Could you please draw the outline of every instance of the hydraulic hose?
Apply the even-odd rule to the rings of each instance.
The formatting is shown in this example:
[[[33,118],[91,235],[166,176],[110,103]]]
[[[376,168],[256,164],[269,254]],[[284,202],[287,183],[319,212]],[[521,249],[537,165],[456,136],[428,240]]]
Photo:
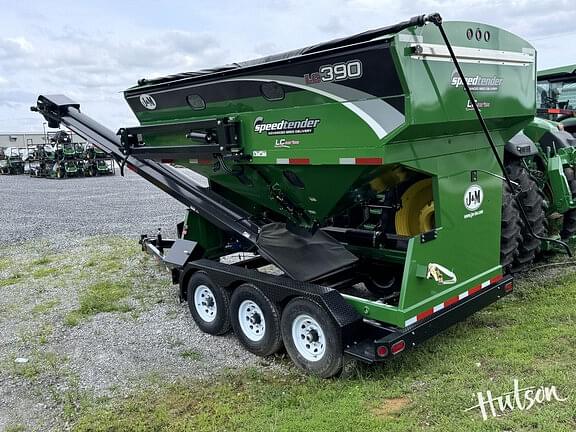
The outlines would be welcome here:
[[[500,156],[475,99],[469,86],[466,80],[463,72],[442,24],[442,17],[437,13],[425,17],[427,21],[436,25],[448,50],[472,106],[486,138],[490,146],[495,158],[499,165],[506,183],[512,191],[517,191],[516,185],[510,178],[506,170],[502,159]],[[526,211],[519,197],[518,191],[514,196],[520,210],[520,215],[524,223],[528,230],[529,235],[538,240],[551,242],[559,245],[564,248],[569,257],[573,256],[572,252],[567,243],[557,239],[548,238],[537,235],[534,231],[527,216]]]

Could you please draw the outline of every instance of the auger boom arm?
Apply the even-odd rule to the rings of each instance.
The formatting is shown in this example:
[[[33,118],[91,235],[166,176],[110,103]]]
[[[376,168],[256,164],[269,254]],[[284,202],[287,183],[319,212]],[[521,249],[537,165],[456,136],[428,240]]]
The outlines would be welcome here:
[[[206,188],[202,187],[189,178],[184,176],[172,167],[147,159],[140,159],[134,156],[125,154],[124,148],[119,136],[80,111],[80,105],[63,95],[42,95],[38,97],[37,105],[31,109],[42,114],[53,128],[63,124],[101,149],[112,156],[119,164],[127,166],[137,174],[161,189],[220,228],[238,234],[252,243],[256,242],[260,228],[249,220],[250,214]]]
[[[261,256],[278,266],[289,276],[297,280],[312,280],[338,271],[354,264],[358,259],[332,237],[320,230],[310,235],[303,236],[290,232],[283,223],[272,223],[260,226],[250,221],[250,214],[211,190],[201,186],[192,179],[182,174],[170,166],[148,159],[146,154],[139,156],[130,154],[130,149],[125,147],[120,137],[107,128],[80,112],[80,105],[62,95],[41,96],[37,99],[37,105],[31,109],[42,114],[53,128],[58,127],[63,124],[112,156],[121,166],[126,165],[134,172],[161,189],[197,213],[202,217],[224,231],[231,232],[253,244]]]

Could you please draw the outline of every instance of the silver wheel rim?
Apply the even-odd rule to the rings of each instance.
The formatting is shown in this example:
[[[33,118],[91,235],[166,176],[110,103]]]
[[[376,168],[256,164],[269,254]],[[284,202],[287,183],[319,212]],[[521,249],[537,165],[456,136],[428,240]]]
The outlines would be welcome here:
[[[324,333],[321,327],[317,321],[309,315],[301,314],[296,317],[292,324],[292,337],[296,348],[301,355],[308,361],[313,362],[321,360],[325,354],[326,346],[326,341]]]
[[[240,305],[238,309],[238,318],[241,329],[245,336],[252,341],[257,342],[261,340],[264,337],[266,326],[264,315],[260,307],[254,302],[250,300],[244,300]]]
[[[196,287],[194,294],[194,305],[197,312],[201,319],[206,322],[212,322],[216,317],[217,313],[217,309],[216,300],[212,291],[208,286],[204,285],[200,285]]]

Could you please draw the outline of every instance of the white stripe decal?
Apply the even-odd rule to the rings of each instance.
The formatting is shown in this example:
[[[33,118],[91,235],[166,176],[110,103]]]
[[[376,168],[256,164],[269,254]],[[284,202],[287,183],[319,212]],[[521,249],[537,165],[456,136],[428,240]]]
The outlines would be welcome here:
[[[442,303],[436,306],[434,306],[433,311],[436,312],[440,311],[440,310],[444,309],[444,304]]]
[[[356,162],[355,158],[339,158],[339,164],[346,165],[355,165],[356,163]]]
[[[417,322],[417,317],[412,317],[414,318],[411,318],[405,321],[405,326],[408,326],[413,324]]]
[[[467,297],[468,297],[469,293],[468,295],[468,291],[466,291],[462,293],[457,297],[461,300]]]
[[[279,164],[289,164],[289,159],[287,158],[277,158],[276,163]]]
[[[488,280],[486,281],[481,284],[481,288],[484,288],[490,285],[490,280]]]

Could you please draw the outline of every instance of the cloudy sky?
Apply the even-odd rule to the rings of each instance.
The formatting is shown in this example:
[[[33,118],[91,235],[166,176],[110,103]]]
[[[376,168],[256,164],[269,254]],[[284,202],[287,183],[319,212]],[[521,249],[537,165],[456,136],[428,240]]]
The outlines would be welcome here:
[[[576,62],[576,10],[572,1],[474,0],[309,0],[228,1],[170,0],[159,1],[145,0],[75,0],[37,1],[0,0],[0,132],[42,131],[42,119],[29,111],[39,93],[63,93],[81,103],[83,111],[114,129],[136,123],[122,98],[121,91],[135,84],[137,79],[225,64],[292,49],[394,23],[419,14],[438,11],[448,20],[467,20],[488,23],[507,29],[531,41],[538,50],[540,69]]]

